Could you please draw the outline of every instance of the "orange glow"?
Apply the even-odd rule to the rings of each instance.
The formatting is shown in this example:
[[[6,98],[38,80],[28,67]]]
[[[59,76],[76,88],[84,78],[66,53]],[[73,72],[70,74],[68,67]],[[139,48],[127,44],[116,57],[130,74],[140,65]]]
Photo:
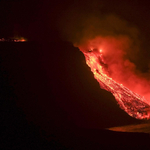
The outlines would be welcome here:
[[[15,42],[26,42],[27,40],[23,37],[17,37],[13,38],[16,39]]]
[[[125,63],[126,62],[129,66],[129,70],[127,70],[128,72],[124,72],[124,79],[129,72],[131,76],[134,74],[129,71],[134,68],[134,64],[126,60],[123,60],[122,56],[124,55],[124,52],[120,50],[122,45],[125,45],[124,40],[126,43],[127,39],[126,38],[121,39],[121,37],[119,40],[114,38],[104,38],[100,37],[94,41],[94,45],[91,44],[92,40],[88,43],[79,46],[80,49],[83,53],[85,57],[87,65],[91,68],[91,70],[93,73],[95,78],[99,83],[102,89],[104,89],[112,93],[113,94],[121,109],[122,109],[126,112],[131,116],[137,119],[150,119],[150,106],[147,99],[146,99],[142,96],[138,94],[134,91],[131,91],[129,87],[133,88],[129,85],[128,89],[126,86],[122,85],[128,81],[126,80],[122,80],[123,78],[118,76],[122,73],[120,73],[120,71],[124,71],[123,69],[117,70],[120,66],[121,62]],[[98,44],[96,45],[97,40],[102,40],[101,45]],[[87,50],[90,45],[90,44],[95,48],[93,49]],[[99,49],[99,46],[103,47],[104,52],[102,54],[102,49]],[[114,68],[115,62],[119,62],[117,67],[115,66]],[[119,50],[113,51],[108,51],[115,48]],[[123,81],[123,83],[123,84],[119,82],[118,81]],[[114,59],[112,58],[110,57],[114,57]],[[111,69],[113,68],[114,70]],[[136,76],[135,79],[136,81]]]
[[[28,40],[22,37],[14,37],[9,39],[5,38],[1,38],[0,41],[3,42],[26,42]]]
[[[18,40],[21,42],[25,42],[27,40],[23,39]]]
[[[99,52],[102,53],[102,49],[100,49]]]

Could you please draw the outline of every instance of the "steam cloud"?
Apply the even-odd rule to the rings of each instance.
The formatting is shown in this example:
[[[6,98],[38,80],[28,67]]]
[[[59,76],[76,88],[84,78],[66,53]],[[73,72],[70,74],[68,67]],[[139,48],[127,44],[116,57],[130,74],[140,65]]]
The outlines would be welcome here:
[[[141,43],[139,30],[131,24],[117,16],[113,14],[109,14],[105,15],[95,10],[95,11],[91,13],[88,11],[79,10],[71,8],[64,13],[59,21],[59,27],[62,33],[62,37],[71,42],[77,47],[81,50],[88,50],[92,48],[103,49],[104,61],[108,66],[109,76],[117,82],[122,84],[127,87],[131,90],[143,96],[149,101],[147,101],[150,105],[150,76],[149,72],[144,73],[138,69],[138,66],[136,62],[138,62],[140,57]]]

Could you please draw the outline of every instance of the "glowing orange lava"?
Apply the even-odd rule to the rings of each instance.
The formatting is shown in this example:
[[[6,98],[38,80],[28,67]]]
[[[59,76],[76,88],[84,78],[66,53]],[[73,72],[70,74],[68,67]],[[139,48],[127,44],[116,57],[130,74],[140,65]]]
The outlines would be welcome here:
[[[133,92],[123,85],[118,83],[115,81],[110,77],[109,76],[109,72],[107,64],[104,62],[102,49],[95,49],[83,50],[81,47],[80,49],[83,53],[85,57],[87,65],[91,68],[91,70],[93,73],[95,78],[99,83],[101,87],[102,88],[112,93],[117,101],[120,107],[131,116],[137,119],[150,119],[150,107],[148,103],[147,105],[145,98],[134,92]]]

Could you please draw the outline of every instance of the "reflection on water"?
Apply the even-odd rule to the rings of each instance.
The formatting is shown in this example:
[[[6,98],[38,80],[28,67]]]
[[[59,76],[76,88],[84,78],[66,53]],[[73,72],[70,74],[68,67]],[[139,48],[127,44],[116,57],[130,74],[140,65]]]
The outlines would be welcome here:
[[[139,132],[146,133],[150,133],[150,123],[142,123],[144,124],[139,124],[131,125],[116,127],[108,128],[108,130],[116,131],[123,132]]]

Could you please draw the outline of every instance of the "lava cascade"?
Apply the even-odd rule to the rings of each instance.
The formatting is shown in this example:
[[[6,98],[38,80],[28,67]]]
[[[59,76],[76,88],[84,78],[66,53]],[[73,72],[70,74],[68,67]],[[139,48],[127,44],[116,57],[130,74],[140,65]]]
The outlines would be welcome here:
[[[129,89],[123,85],[118,83],[115,81],[110,77],[109,76],[109,72],[107,66],[104,61],[103,56],[102,50],[94,49],[86,51],[80,49],[83,53],[85,57],[87,65],[91,68],[91,70],[93,73],[95,78],[99,83],[101,88],[106,90],[112,93],[113,94],[121,109],[122,109],[131,116],[137,119],[150,119],[150,105],[145,102],[145,98],[134,92]]]

